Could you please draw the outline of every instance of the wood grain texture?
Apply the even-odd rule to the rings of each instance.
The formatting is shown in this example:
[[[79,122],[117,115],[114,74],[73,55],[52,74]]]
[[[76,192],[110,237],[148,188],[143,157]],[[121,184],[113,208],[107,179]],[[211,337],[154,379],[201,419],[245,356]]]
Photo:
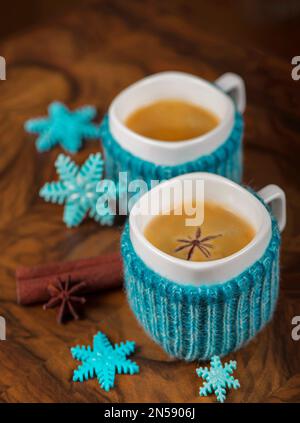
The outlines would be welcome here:
[[[189,72],[213,80],[225,71],[237,72],[246,80],[248,104],[245,116],[245,173],[244,182],[258,189],[269,183],[276,183],[285,189],[288,201],[288,224],[283,236],[280,299],[273,321],[248,345],[226,358],[238,360],[237,374],[242,388],[229,394],[228,402],[300,402],[300,344],[291,339],[291,317],[300,314],[300,271],[299,263],[300,241],[299,161],[300,153],[300,82],[291,80],[291,63],[240,43],[233,43],[211,31],[202,31],[198,20],[192,19],[193,3],[184,9],[182,0],[173,2],[104,0],[98,1],[42,27],[38,26],[27,33],[10,38],[3,46],[1,53],[7,60],[7,81],[0,84],[0,246],[0,314],[7,320],[7,341],[0,342],[0,402],[111,402],[158,401],[212,402],[215,397],[199,398],[198,391],[201,381],[195,374],[196,363],[189,364],[170,358],[148,338],[131,313],[122,289],[89,297],[84,319],[61,327],[55,323],[55,310],[44,312],[40,306],[23,308],[16,304],[14,272],[18,265],[26,266],[51,261],[93,256],[118,249],[121,227],[102,228],[93,221],[87,221],[77,229],[66,229],[62,221],[62,207],[45,203],[38,197],[39,188],[46,182],[55,178],[54,162],[61,149],[57,148],[48,153],[37,154],[33,138],[24,133],[23,126],[25,119],[45,114],[48,103],[59,99],[72,108],[89,103],[97,106],[100,119],[113,98],[120,90],[143,76],[159,71],[172,69]],[[117,376],[115,389],[108,393],[100,390],[95,379],[82,384],[70,382],[76,362],[72,359],[68,348],[78,343],[89,344],[97,330],[102,330],[115,342],[130,339],[137,341],[138,348],[134,358],[142,369],[138,376]],[[87,142],[84,149],[73,157],[79,163],[83,163],[89,153],[99,151],[98,142]]]

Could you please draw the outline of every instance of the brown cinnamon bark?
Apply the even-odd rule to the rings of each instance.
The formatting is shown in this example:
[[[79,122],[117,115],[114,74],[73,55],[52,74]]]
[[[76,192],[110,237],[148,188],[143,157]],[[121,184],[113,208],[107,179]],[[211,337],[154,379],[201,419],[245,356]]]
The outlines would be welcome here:
[[[26,305],[47,301],[49,298],[48,286],[56,283],[58,277],[64,281],[69,277],[75,282],[85,281],[86,286],[82,293],[92,293],[100,290],[116,288],[121,286],[123,278],[122,265],[121,257],[119,253],[111,253],[97,257],[66,262],[58,262],[32,267],[21,267],[16,270],[17,301],[19,304]]]

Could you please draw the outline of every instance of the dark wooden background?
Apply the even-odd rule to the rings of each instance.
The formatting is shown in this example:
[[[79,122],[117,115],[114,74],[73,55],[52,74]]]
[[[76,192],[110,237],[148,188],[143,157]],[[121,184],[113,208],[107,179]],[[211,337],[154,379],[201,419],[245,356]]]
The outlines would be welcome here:
[[[37,195],[44,182],[55,178],[54,162],[61,149],[57,148],[48,153],[37,154],[33,138],[24,133],[23,124],[27,118],[45,114],[47,105],[54,99],[63,101],[72,108],[86,104],[97,105],[100,119],[116,93],[138,79],[155,72],[172,69],[185,71],[213,80],[225,71],[238,72],[246,80],[248,100],[245,116],[245,182],[258,189],[269,183],[279,184],[286,192],[288,204],[288,224],[283,236],[280,299],[273,321],[248,345],[226,359],[237,359],[241,389],[228,394],[228,402],[283,402],[300,401],[300,343],[291,339],[291,317],[300,314],[300,279],[299,262],[300,240],[299,162],[300,152],[300,83],[291,79],[291,57],[299,53],[299,29],[295,25],[295,17],[299,17],[298,2],[285,2],[290,5],[282,8],[284,2],[274,1],[274,8],[267,2],[250,2],[227,2],[141,1],[104,0],[85,2],[53,16],[49,13],[45,22],[37,18],[34,27],[24,29],[26,22],[10,34],[6,33],[0,52],[7,59],[7,80],[0,84],[0,313],[7,320],[7,340],[0,343],[0,402],[111,402],[158,401],[211,402],[215,397],[199,398],[198,392],[201,381],[195,374],[196,363],[186,363],[170,358],[144,334],[131,312],[121,289],[88,298],[84,319],[61,326],[55,324],[55,310],[44,312],[40,306],[24,307],[17,306],[14,274],[17,266],[91,256],[118,249],[121,228],[102,228],[92,221],[87,221],[77,229],[67,229],[62,222],[62,207],[45,203]],[[114,343],[131,338],[139,345],[133,357],[141,367],[141,374],[133,376],[117,376],[115,389],[107,393],[100,389],[96,380],[83,383],[71,383],[72,372],[77,364],[72,358],[68,348],[78,343],[89,344],[97,330],[105,331]],[[90,142],[73,158],[81,164],[90,153],[100,150],[97,142]]]

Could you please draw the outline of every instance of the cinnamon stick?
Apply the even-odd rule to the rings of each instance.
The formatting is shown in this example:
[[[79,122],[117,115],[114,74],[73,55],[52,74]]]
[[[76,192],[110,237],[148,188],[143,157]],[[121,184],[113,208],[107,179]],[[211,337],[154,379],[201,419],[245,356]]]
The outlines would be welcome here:
[[[55,285],[58,277],[64,281],[69,277],[74,281],[80,282],[84,281],[86,285],[82,293],[92,293],[101,290],[121,287],[123,278],[122,271],[122,262],[120,253],[111,253],[97,257],[64,262],[57,262],[31,267],[21,267],[16,270],[17,302],[23,305],[27,305],[45,301],[49,299],[49,295],[48,286],[52,284]]]

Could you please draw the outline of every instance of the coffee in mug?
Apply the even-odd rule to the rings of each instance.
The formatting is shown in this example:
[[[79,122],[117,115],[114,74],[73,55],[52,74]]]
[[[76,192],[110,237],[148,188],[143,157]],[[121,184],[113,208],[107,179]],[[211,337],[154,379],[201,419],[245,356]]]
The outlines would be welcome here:
[[[208,109],[184,100],[178,99],[162,99],[139,108],[132,112],[125,120],[125,125],[134,132],[145,137],[160,141],[167,141],[172,142],[189,140],[201,136],[214,129],[219,123],[220,119],[215,113]]]
[[[255,231],[253,227],[247,220],[235,213],[229,210],[222,205],[211,201],[205,201],[204,206],[204,220],[201,226],[186,226],[186,220],[192,217],[185,212],[190,207],[182,207],[182,214],[176,214],[174,210],[167,214],[161,214],[152,218],[145,228],[144,235],[148,241],[160,250],[170,255],[181,259],[200,262],[225,258],[237,252],[247,245],[255,237]]]

